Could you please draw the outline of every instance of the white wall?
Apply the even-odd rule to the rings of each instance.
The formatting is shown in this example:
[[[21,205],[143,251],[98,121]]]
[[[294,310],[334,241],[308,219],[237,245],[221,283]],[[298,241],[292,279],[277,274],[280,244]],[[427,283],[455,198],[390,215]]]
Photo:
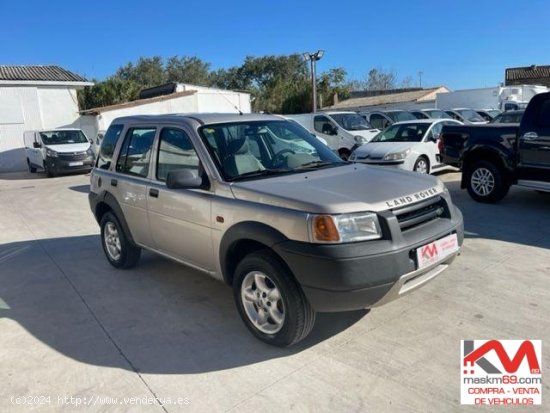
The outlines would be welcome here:
[[[66,86],[0,86],[0,172],[24,170],[26,166],[23,138],[23,132],[27,130],[36,130],[71,126],[78,118],[78,107],[75,88]]]
[[[216,91],[206,89],[206,90],[197,92],[198,106],[198,112],[207,113],[237,113],[237,108],[244,113],[250,113],[251,111],[250,95],[248,94],[228,91]]]

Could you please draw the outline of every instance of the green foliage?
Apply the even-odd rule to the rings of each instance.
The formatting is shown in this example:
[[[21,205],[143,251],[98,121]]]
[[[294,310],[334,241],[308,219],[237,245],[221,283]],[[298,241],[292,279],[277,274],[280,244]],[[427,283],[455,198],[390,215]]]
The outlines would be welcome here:
[[[140,58],[135,63],[131,62],[119,68],[114,75],[103,81],[98,82],[92,87],[79,92],[79,101],[81,109],[110,105],[137,99],[141,89],[157,86],[169,82],[179,82],[248,92],[252,94],[252,111],[263,111],[273,113],[301,113],[311,111],[311,76],[308,63],[298,54],[283,56],[270,55],[259,57],[247,56],[242,65],[214,71],[210,69],[210,64],[197,57],[174,56],[164,60],[160,57]],[[342,68],[334,68],[318,76],[318,98],[326,105],[331,105],[336,92],[341,100],[349,95],[350,85],[346,80],[346,71]]]

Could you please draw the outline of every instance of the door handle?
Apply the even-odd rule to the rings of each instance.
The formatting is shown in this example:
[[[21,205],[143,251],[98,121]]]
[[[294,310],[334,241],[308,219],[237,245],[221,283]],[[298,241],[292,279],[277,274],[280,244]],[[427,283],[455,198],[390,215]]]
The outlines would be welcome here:
[[[538,134],[535,132],[528,132],[524,134],[523,137],[524,140],[534,140],[538,138]]]
[[[149,194],[151,197],[158,198],[159,194],[159,190],[154,188],[152,188],[149,190]]]
[[[115,187],[119,184],[118,183],[117,179],[111,179],[111,186]]]

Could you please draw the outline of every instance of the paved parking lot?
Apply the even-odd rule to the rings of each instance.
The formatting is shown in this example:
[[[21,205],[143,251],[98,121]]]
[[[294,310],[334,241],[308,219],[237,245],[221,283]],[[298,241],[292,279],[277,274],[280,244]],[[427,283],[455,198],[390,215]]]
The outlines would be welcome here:
[[[337,314],[321,314],[312,335],[293,349],[274,349],[253,338],[239,319],[229,288],[192,270],[152,254],[144,253],[139,266],[131,271],[114,271],[103,257],[96,224],[87,205],[88,176],[70,176],[47,179],[41,175],[15,174],[0,175],[0,411],[252,411],[257,412],[294,411],[413,411],[438,412],[459,410],[460,339],[476,338],[543,339],[543,407],[523,408],[527,411],[548,411],[550,350],[544,345],[550,341],[550,197],[515,188],[500,205],[475,204],[458,186],[459,173],[442,174],[464,216],[467,233],[463,253],[447,272],[417,292],[376,310]],[[33,396],[32,405],[21,405],[21,396]],[[164,401],[164,406],[147,404],[155,397]],[[90,407],[75,407],[75,403],[92,403]]]

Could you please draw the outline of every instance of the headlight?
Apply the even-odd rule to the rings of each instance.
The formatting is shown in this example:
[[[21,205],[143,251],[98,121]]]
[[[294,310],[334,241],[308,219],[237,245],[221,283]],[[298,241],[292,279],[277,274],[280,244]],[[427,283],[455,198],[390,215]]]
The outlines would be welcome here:
[[[367,143],[368,140],[365,137],[357,135],[357,136],[354,137],[355,142],[359,145],[361,145]]]
[[[405,159],[408,154],[410,153],[410,149],[407,149],[407,150],[400,152],[392,153],[385,155],[383,159],[387,161],[394,161],[401,160]]]
[[[341,243],[361,241],[377,239],[381,238],[381,232],[378,218],[375,213],[367,212],[359,213],[335,215],[312,215],[309,220],[310,238],[312,242],[323,243]]]
[[[50,149],[46,149],[46,155],[50,157],[58,157],[58,153],[57,152]]]

